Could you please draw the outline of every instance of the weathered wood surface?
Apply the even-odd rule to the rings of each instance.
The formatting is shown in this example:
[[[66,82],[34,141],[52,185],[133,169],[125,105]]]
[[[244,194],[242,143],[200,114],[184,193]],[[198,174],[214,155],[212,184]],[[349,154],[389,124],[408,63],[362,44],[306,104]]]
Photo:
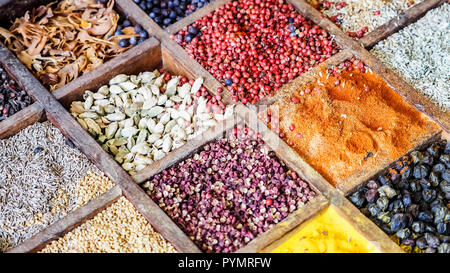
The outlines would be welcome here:
[[[76,209],[68,214],[64,217],[22,243],[8,251],[8,253],[13,253],[36,252],[42,249],[49,243],[62,237],[76,227],[95,216],[99,212],[118,199],[122,193],[118,186],[115,186],[103,194],[87,203],[86,205]]]

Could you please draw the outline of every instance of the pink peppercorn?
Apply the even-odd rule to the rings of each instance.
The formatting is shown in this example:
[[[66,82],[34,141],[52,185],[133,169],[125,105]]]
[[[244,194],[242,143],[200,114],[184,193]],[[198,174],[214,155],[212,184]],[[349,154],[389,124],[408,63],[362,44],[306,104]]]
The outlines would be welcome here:
[[[179,42],[192,57],[198,61],[213,75],[226,85],[232,96],[233,102],[254,103],[267,96],[271,97],[280,87],[309,69],[312,60],[315,65],[325,60],[337,52],[337,47],[330,36],[322,29],[296,12],[293,6],[283,1],[236,0],[228,3],[194,23],[197,29],[201,29],[201,34],[187,43],[183,37]],[[187,35],[187,27],[176,35]]]

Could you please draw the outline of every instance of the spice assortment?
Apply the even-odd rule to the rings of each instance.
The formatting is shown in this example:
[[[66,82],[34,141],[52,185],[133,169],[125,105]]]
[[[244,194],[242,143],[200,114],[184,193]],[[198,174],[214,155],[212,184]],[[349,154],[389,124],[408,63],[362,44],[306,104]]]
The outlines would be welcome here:
[[[220,7],[215,11],[200,19],[190,26],[186,27],[171,37],[178,43],[185,48],[189,55],[200,63],[231,92],[232,100],[244,103],[254,103],[268,96],[273,96],[274,92],[283,85],[308,70],[315,65],[322,62],[337,52],[337,47],[331,35],[295,11],[293,6],[283,1],[268,0],[266,1],[252,0],[232,1]]]
[[[313,218],[303,223],[294,230],[290,232],[278,241],[265,249],[264,252],[279,253],[375,253],[380,252],[349,223],[339,215],[335,207],[328,207]]]
[[[0,66],[0,121],[17,112],[14,119],[0,123],[0,139],[20,132],[0,143],[0,251],[22,252],[44,248],[42,252],[220,252],[380,252],[449,253],[449,184],[448,104],[448,2],[434,1],[414,6],[425,1],[385,0],[362,1],[306,0],[323,13],[287,0],[210,1],[206,0],[136,0],[132,1],[94,0],[62,0],[31,10],[43,2],[31,0],[28,7],[19,8],[11,1],[0,8],[1,27]],[[376,45],[371,51],[397,74],[375,61],[355,41],[398,15],[401,30],[391,35],[391,29],[379,28],[370,39]],[[71,81],[76,81],[51,96],[40,86],[32,93],[36,103],[25,111],[19,111],[34,102],[21,88],[29,86],[18,59],[22,61],[51,92]],[[74,80],[101,64],[105,72],[88,83],[85,78]],[[401,96],[389,87],[406,86],[401,77],[423,94],[410,94],[415,89],[398,90]],[[162,65],[162,69],[137,73],[145,63]],[[180,20],[209,3],[210,15],[198,13],[185,20]],[[129,173],[119,171],[106,160],[108,153]],[[83,129],[89,132],[99,145],[87,146]],[[220,81],[231,94],[222,100]],[[126,54],[120,54],[144,41],[154,35],[148,42]],[[208,71],[191,69],[195,59]],[[340,26],[348,35],[339,35],[330,20]],[[10,20],[9,8],[23,17]],[[344,60],[350,52],[363,58]],[[148,209],[150,198],[160,207]],[[86,157],[61,132],[74,140]],[[441,107],[426,107],[429,99]],[[267,102],[269,109],[255,109]],[[120,187],[127,197],[118,197]],[[107,174],[101,173],[87,158]],[[62,228],[70,232],[61,237]],[[21,105],[19,110],[8,104]]]
[[[155,232],[142,215],[140,215],[129,201],[125,197],[121,197],[109,207],[102,211],[93,218],[87,221],[61,238],[48,244],[45,248],[40,251],[43,253],[171,253],[176,252],[173,246],[169,243],[159,234]]]
[[[445,3],[440,6],[428,12],[424,17],[375,45],[371,52],[390,68],[395,71],[420,92],[427,96],[444,111],[450,111],[450,66],[449,62],[450,42],[450,3]]]
[[[16,81],[12,79],[2,65],[0,65],[0,121],[4,120],[10,116],[25,108],[32,103],[31,97],[18,85]]]
[[[342,183],[351,176],[355,177],[367,170],[373,170],[391,162],[404,154],[438,129],[437,125],[425,116],[406,103],[402,97],[388,86],[379,75],[372,72],[360,61],[354,58],[327,70],[322,69],[316,79],[272,106],[260,117],[270,124],[269,126],[323,176],[334,185]]]
[[[149,17],[155,21],[158,25],[162,27],[166,27],[180,20],[186,16],[191,14],[211,2],[213,0],[133,0],[141,9],[147,13]]]
[[[61,0],[56,6],[52,3],[46,6],[41,6],[31,12],[27,12],[23,17],[17,18],[9,29],[0,28],[0,36],[8,47],[35,75],[42,83],[52,91],[63,86],[79,76],[98,67],[108,60],[118,55],[126,50],[132,39],[142,38],[143,32],[136,33],[135,28],[142,28],[122,25],[119,29],[118,24],[120,16],[114,9],[114,0],[107,1],[83,0],[79,1]]]
[[[151,72],[143,72],[138,75],[130,75],[120,74],[111,79],[108,85],[101,86],[96,93],[87,90],[84,95],[84,101],[76,101],[72,103],[70,111],[84,129],[94,136],[106,151],[111,153],[116,161],[130,174],[134,174],[155,161],[160,160],[168,153],[182,146],[190,139],[194,138],[216,124],[218,120],[225,120],[233,115],[233,105],[225,107],[220,96],[210,96],[203,85],[203,77],[188,81],[186,77],[174,76],[162,70],[155,70]]]
[[[0,251],[5,251],[37,233],[61,218],[76,207],[84,205],[88,201],[102,193],[112,186],[111,182],[104,179],[95,180],[96,187],[88,187],[91,178],[83,178],[87,173],[89,177],[95,175],[91,172],[100,174],[97,168],[80,152],[76,149],[71,147],[69,141],[49,122],[36,123],[24,129],[14,136],[0,141],[0,199]]]
[[[343,1],[339,0],[307,0],[307,2],[327,16],[332,21],[342,28],[350,37],[361,38],[367,33],[397,17],[413,6],[424,1],[422,0],[347,0]]]
[[[349,198],[361,211],[397,241],[406,252],[450,253],[450,214],[449,210],[450,190],[450,143],[444,140],[432,143],[422,151],[414,151],[398,160],[387,172],[368,182],[363,188],[352,194]]]
[[[190,237],[201,249],[207,252],[232,252],[246,244],[281,221],[287,216],[301,207],[316,195],[314,191],[281,161],[277,157],[252,130],[239,125],[233,131],[229,137],[218,140],[206,145],[197,153],[174,166],[153,177],[143,184],[143,188],[159,205]]]

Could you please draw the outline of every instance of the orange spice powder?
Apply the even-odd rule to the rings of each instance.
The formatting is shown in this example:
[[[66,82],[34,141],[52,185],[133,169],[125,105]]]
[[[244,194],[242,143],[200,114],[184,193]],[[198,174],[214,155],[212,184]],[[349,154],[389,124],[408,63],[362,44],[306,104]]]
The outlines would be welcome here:
[[[285,134],[284,140],[324,177],[334,185],[344,182],[351,177],[358,177],[383,166],[400,157],[417,144],[437,131],[439,127],[427,117],[413,108],[397,93],[390,88],[377,74],[356,69],[349,71],[345,70],[339,74],[327,74],[324,68],[319,74],[317,80],[304,86],[298,93],[292,94],[298,99],[295,104],[290,97],[285,98],[270,107],[273,116],[271,124],[272,129],[274,120],[278,115],[280,131]]]

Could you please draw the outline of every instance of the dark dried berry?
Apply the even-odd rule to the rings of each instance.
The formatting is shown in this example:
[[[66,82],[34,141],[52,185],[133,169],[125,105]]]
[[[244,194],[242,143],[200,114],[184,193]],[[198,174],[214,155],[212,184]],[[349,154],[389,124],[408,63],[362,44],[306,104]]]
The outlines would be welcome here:
[[[35,156],[44,150],[43,149],[43,148],[39,146],[40,147],[36,147],[33,151],[34,156]]]
[[[383,223],[387,224],[391,222],[391,214],[388,212],[381,212],[383,213],[379,213],[377,218]]]
[[[396,236],[401,239],[405,239],[409,237],[411,235],[411,231],[407,228],[405,228],[403,229],[399,230],[396,232]]]
[[[446,223],[442,222],[437,225],[437,232],[440,234],[448,236],[450,235],[450,223]]]
[[[421,186],[422,189],[428,189],[432,186],[430,182],[428,180],[424,179],[420,179],[419,182]]]
[[[446,169],[446,170],[442,172],[442,180],[443,178],[446,182],[450,182],[450,169]]]
[[[429,182],[430,182],[432,186],[437,187],[439,184],[439,179],[440,181],[439,175],[434,172],[431,172],[429,176]]]
[[[359,208],[363,206],[365,203],[365,198],[362,192],[361,191],[357,191],[349,197],[349,198],[354,205]]]
[[[448,243],[443,243],[439,245],[438,250],[437,248],[438,253],[450,253],[450,244]]]
[[[384,211],[388,208],[389,204],[389,200],[385,197],[384,196],[379,198],[378,198],[376,202],[377,206],[381,209],[380,210]]]
[[[412,163],[416,164],[423,158],[423,154],[421,152],[417,151],[412,151],[414,152],[411,152],[410,156]]]
[[[370,189],[378,189],[379,187],[378,181],[377,183],[375,180],[371,180],[367,183],[366,187]]]
[[[403,204],[401,200],[396,200],[392,202],[389,206],[389,211],[394,212],[392,213],[396,213],[403,212],[404,208]]]
[[[432,165],[434,161],[434,157],[430,155],[427,155],[423,157],[420,163],[420,164],[424,164],[429,166],[433,166]]]
[[[445,145],[444,152],[446,154],[450,154],[450,141],[447,141]]]
[[[424,249],[428,247],[426,239],[423,237],[425,236],[421,237],[417,239],[416,240],[416,246],[420,248],[420,249]]]
[[[419,206],[415,204],[411,204],[413,205],[408,206],[405,211],[410,214],[414,217],[417,217],[419,213]]]
[[[408,221],[407,217],[404,214],[400,213],[396,213],[392,218],[390,222],[391,231],[393,232],[397,232],[397,231],[406,227],[408,222]]]
[[[408,193],[404,194],[403,193],[402,201],[404,206],[406,207],[410,205],[411,205],[412,200],[411,199],[411,195]]]
[[[420,192],[415,192],[412,197],[413,197],[413,202],[416,203],[420,203],[422,200],[422,193]]]
[[[446,155],[441,155],[439,158],[439,159],[442,163],[446,164],[446,165],[450,163],[450,155],[444,154]]]
[[[65,143],[67,145],[72,148],[76,148],[74,144],[71,140],[66,138]]]
[[[367,201],[367,202],[371,203],[375,201],[377,199],[378,195],[378,191],[375,189],[371,189],[369,190],[365,193],[365,197]]]
[[[373,204],[369,204],[368,207],[367,207],[370,214],[375,217],[381,212],[380,208],[376,205],[372,203]]]
[[[419,233],[420,234],[424,232],[425,231],[425,227],[424,223],[420,221],[415,221],[417,222],[413,222],[411,226],[412,230],[416,233]]]
[[[390,235],[393,234],[389,226],[390,225],[384,225],[386,224],[380,226],[383,231]]]
[[[417,165],[413,170],[413,175],[416,179],[420,179],[424,178],[428,176],[428,168],[426,166],[422,165]]]
[[[397,192],[391,187],[387,185],[381,186],[378,190],[380,197],[386,197],[387,199],[391,199],[397,195]]]
[[[412,180],[409,185],[410,190],[413,192],[417,192],[421,190],[421,188],[420,184],[418,180]]]
[[[425,235],[424,237],[426,241],[428,246],[433,248],[437,248],[439,246],[440,242],[438,237],[430,233],[425,233]]]
[[[381,184],[382,185],[386,185],[389,181],[389,179],[385,176],[380,176],[379,175],[378,180]]]
[[[439,223],[444,222],[444,220],[446,216],[448,213],[448,209],[443,206],[441,206],[437,205],[439,206],[434,206],[431,211],[432,211],[434,217],[434,223]]]
[[[409,246],[414,247],[415,245],[415,240],[413,239],[408,238],[403,240],[402,240],[401,244],[407,246]]]
[[[433,172],[441,173],[442,172],[446,169],[445,165],[441,163],[436,164],[434,165],[432,171],[433,169]]]
[[[440,184],[440,186],[441,190],[445,193],[450,193],[450,182],[446,181],[442,181]]]
[[[424,201],[429,203],[433,201],[434,199],[435,201],[436,195],[436,191],[432,189],[425,189],[422,191],[423,199]]]
[[[438,143],[433,143],[432,145],[427,148],[427,152],[432,156],[437,158],[438,156],[439,158],[439,154],[440,144]]]
[[[401,178],[404,180],[406,180],[411,177],[411,168],[409,166],[405,166],[401,171],[400,174],[401,172]]]
[[[433,218],[431,212],[427,211],[422,211],[418,214],[417,218],[422,221],[429,222],[433,222]]]

